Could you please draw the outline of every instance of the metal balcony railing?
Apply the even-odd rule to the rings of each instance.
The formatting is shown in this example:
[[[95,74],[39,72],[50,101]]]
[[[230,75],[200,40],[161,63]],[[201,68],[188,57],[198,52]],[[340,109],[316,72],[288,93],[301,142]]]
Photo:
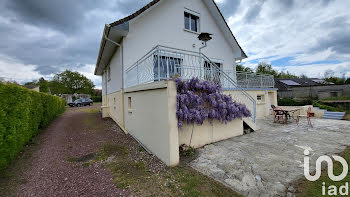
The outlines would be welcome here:
[[[202,80],[212,81],[221,84],[223,88],[233,90],[226,93],[231,95],[234,101],[245,104],[252,114],[251,121],[256,122],[256,102],[241,86],[237,84],[234,78],[230,76],[230,73],[225,72],[221,69],[206,56],[201,53],[190,51],[161,46],[156,46],[133,65],[125,71],[125,88],[147,83],[164,80],[168,80],[175,76],[178,76],[185,80],[196,77]]]
[[[236,80],[239,86],[243,88],[273,88],[274,86],[274,75],[260,74],[245,72],[237,71],[236,74]],[[233,71],[228,71],[231,72]]]

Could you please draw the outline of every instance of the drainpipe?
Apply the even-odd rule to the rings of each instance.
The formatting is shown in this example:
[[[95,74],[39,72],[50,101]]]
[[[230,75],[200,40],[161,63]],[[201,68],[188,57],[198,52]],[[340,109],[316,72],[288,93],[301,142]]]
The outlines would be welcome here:
[[[200,63],[199,61],[200,74],[200,78],[202,81],[202,55],[201,50],[205,48],[206,46],[207,48],[207,41],[206,43],[205,41],[203,46],[199,48],[199,52],[200,60],[199,59]],[[203,79],[204,81],[204,77],[203,75]],[[203,69],[205,69],[204,67]]]

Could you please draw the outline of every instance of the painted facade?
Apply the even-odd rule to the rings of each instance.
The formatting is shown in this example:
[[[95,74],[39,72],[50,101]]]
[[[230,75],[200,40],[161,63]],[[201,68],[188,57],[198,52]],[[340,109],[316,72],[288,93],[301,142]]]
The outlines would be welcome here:
[[[231,75],[236,75],[236,60],[246,58],[238,43],[232,44],[235,39],[226,25],[213,0],[160,0],[160,1],[133,18],[122,24],[127,24],[127,35],[119,37],[119,41],[109,39],[108,35],[113,27],[106,27],[104,33],[107,36],[102,39],[100,52],[95,74],[102,76],[103,102],[103,117],[111,117],[126,133],[131,135],[147,149],[169,166],[176,166],[179,161],[179,146],[183,144],[197,148],[207,144],[233,137],[243,135],[243,120],[235,120],[227,124],[214,121],[211,125],[207,121],[202,125],[185,125],[181,131],[177,126],[176,109],[176,90],[174,82],[170,80],[160,81],[125,88],[125,71],[133,65],[153,48],[159,45],[189,51],[198,52],[203,43],[197,39],[200,32],[208,32],[213,34],[213,39],[208,42],[208,46],[202,50],[202,53],[209,57],[211,61],[222,65],[221,69],[230,71]],[[258,116],[263,117],[268,114],[270,104],[277,104],[276,90],[253,90],[247,92],[254,98],[264,95],[269,102],[262,102],[256,107],[259,111]],[[184,24],[184,12],[193,14],[199,17],[198,25],[199,33],[186,30]],[[103,53],[107,54],[109,49],[110,61],[107,61]],[[235,94],[234,90],[229,92],[229,94]],[[116,45],[115,51],[112,45]]]

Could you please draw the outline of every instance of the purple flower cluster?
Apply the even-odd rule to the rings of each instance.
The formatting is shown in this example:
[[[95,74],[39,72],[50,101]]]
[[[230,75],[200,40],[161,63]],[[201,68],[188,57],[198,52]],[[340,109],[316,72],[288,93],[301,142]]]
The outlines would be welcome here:
[[[177,110],[176,114],[178,119],[178,127],[182,129],[183,123],[192,124],[196,123],[201,125],[207,118],[211,124],[214,119],[216,119],[224,123],[226,123],[237,118],[241,119],[244,117],[250,117],[251,113],[244,104],[241,104],[233,101],[231,96],[223,94],[221,86],[213,82],[205,81],[201,81],[197,78],[193,78],[187,81],[183,81],[179,78],[174,79],[177,89],[177,102],[176,106]]]

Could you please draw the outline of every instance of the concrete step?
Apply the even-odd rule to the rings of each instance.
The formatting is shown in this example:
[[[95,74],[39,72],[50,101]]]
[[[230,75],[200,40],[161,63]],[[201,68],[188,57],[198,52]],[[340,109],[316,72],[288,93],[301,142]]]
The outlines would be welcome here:
[[[345,112],[335,112],[325,111],[323,116],[322,117],[322,118],[327,119],[335,119],[339,120],[343,119],[344,115],[345,117]]]

